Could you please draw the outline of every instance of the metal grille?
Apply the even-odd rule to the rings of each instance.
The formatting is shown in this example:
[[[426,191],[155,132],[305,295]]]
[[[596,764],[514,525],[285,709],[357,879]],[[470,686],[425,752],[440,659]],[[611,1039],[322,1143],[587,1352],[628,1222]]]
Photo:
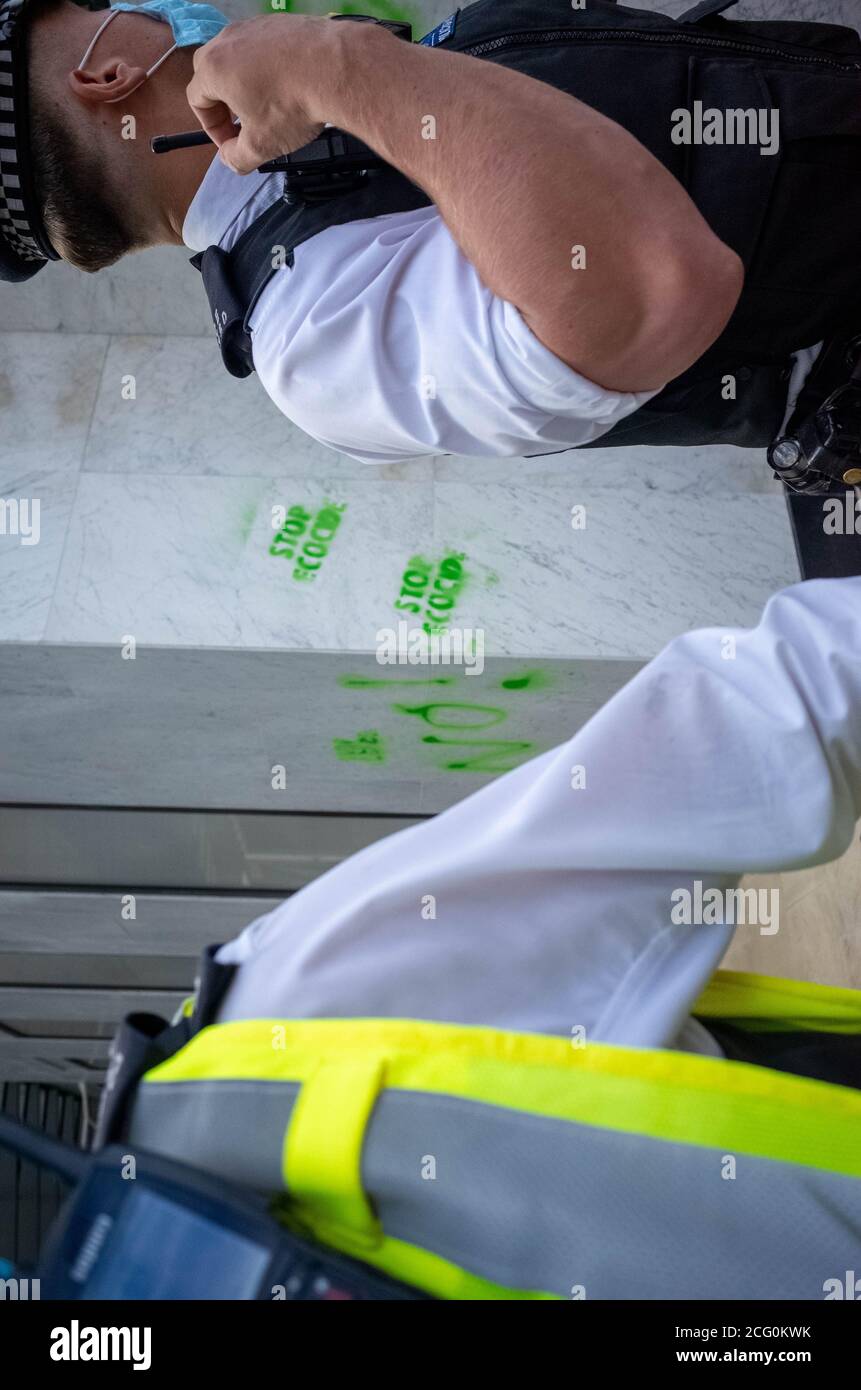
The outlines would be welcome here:
[[[0,1257],[9,1261],[17,1268],[32,1266],[38,1258],[44,1238],[63,1201],[66,1188],[56,1176],[0,1148]],[[84,1100],[78,1092],[48,1085],[21,1082],[17,1083],[0,1083],[0,1109],[3,1113],[51,1136],[80,1146],[85,1123]]]

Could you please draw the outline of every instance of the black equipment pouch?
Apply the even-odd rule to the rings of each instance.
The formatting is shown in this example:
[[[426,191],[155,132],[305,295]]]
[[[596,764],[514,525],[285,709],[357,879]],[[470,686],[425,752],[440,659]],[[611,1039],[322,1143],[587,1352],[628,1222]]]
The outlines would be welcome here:
[[[253,305],[248,305],[234,282],[233,261],[231,255],[217,246],[211,246],[191,259],[191,264],[201,272],[213,320],[218,344],[224,364],[232,375],[242,378],[252,374],[254,370],[251,352],[251,339],[246,327],[247,318]]]
[[[214,958],[220,946],[212,945],[203,952],[195,991],[193,1011],[172,1024],[156,1014],[138,1013],[127,1015],[112,1040],[107,1071],[101,1095],[93,1146],[96,1150],[122,1139],[135,1089],[144,1074],[179,1051],[195,1034],[212,1022],[236,972],[236,965],[220,965]]]

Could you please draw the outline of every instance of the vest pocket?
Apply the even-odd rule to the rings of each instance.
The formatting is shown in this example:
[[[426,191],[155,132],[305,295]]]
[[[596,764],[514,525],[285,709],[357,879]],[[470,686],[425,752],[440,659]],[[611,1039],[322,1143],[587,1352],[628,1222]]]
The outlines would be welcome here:
[[[670,113],[673,143],[685,146],[687,156],[684,182],[688,192],[716,234],[738,254],[748,269],[753,262],[764,226],[782,157],[781,113],[772,100],[770,89],[760,68],[756,64],[695,57],[690,60],[687,110]]]

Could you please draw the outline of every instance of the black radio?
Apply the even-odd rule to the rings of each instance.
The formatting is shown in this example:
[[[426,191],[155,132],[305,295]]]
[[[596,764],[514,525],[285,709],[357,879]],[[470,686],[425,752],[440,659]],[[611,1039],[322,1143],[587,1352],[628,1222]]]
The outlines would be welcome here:
[[[318,203],[354,190],[366,182],[370,171],[384,167],[384,161],[359,140],[335,128],[326,127],[314,141],[292,153],[279,156],[259,166],[259,172],[284,173],[283,199],[288,205]],[[203,129],[179,134],[153,137],[149,145],[153,153],[161,154],[212,142]],[[365,15],[332,15],[330,19],[375,24],[387,29],[397,37],[412,42],[412,27],[408,22],[380,20]]]

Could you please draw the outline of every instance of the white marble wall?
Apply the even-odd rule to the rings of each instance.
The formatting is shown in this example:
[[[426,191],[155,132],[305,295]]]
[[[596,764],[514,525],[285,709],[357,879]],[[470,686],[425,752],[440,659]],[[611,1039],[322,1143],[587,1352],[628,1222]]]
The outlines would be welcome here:
[[[728,450],[594,452],[503,462],[445,459],[371,470],[314,444],[280,417],[253,380],[238,382],[224,374],[210,332],[202,287],[181,250],[161,249],[134,258],[96,278],[53,265],[26,287],[0,287],[0,496],[41,498],[41,536],[38,546],[0,535],[0,641],[113,643],[128,632],[145,642],[187,645],[369,650],[378,627],[398,617],[392,607],[406,562],[417,550],[432,558],[450,548],[465,551],[470,579],[457,610],[458,622],[486,627],[489,652],[588,659],[605,656],[646,659],[671,635],[697,625],[751,623],[770,592],[798,577],[784,507],[761,456]],[[346,518],[317,581],[303,586],[290,579],[291,564],[269,555],[271,505],[315,504],[328,495],[347,504]],[[858,0],[745,0],[739,14],[814,17],[858,23]],[[415,0],[427,28],[448,12],[451,0]],[[572,532],[569,509],[577,503],[587,507],[587,529]],[[228,0],[230,14],[256,13],[255,0]],[[135,377],[136,399],[121,398],[122,377]],[[679,14],[686,3],[647,6]]]
[[[393,606],[411,554],[440,559],[448,550],[463,552],[468,579],[455,613],[459,624],[485,628],[489,654],[647,658],[675,633],[700,624],[752,623],[769,593],[797,576],[784,505],[759,454],[722,451],[603,451],[501,462],[449,459],[371,469],[315,444],[281,418],[253,378],[241,383],[226,376],[209,338],[20,333],[0,338],[0,384],[5,402],[0,447],[0,496],[41,499],[40,543],[7,534],[0,539],[0,639],[110,644],[131,633],[142,643],[358,651],[374,649],[376,629],[399,618]],[[312,511],[328,498],[346,505],[342,524],[314,583],[295,581],[292,561],[271,555],[273,507],[300,505]],[[571,508],[585,505],[585,529],[572,530]],[[136,398],[123,399],[122,385],[134,376]]]

